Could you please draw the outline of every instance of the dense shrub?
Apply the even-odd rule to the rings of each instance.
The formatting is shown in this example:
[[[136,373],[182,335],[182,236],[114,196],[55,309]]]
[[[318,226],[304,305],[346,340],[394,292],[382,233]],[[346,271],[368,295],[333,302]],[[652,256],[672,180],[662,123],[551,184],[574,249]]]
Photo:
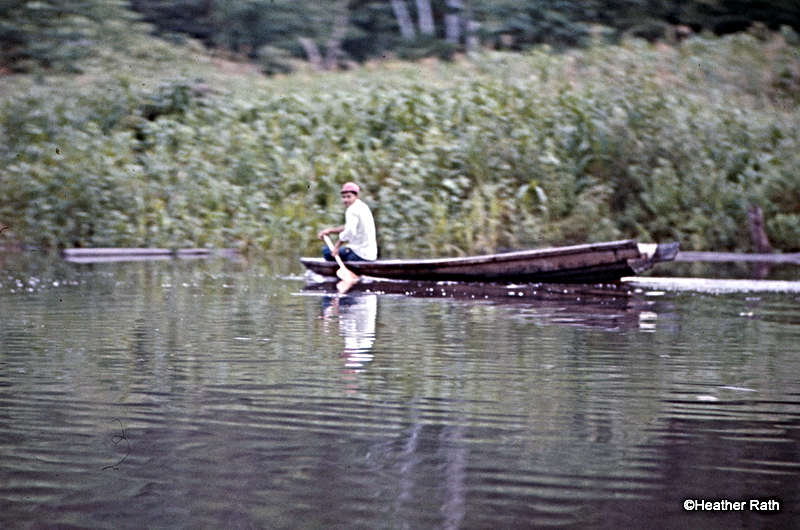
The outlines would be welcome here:
[[[154,85],[137,83],[122,74],[91,86],[41,86],[4,98],[0,107],[0,216],[4,238],[53,246],[238,246],[288,254],[318,251],[317,229],[342,222],[338,188],[346,179],[360,182],[377,217],[382,256],[443,255],[630,237],[653,241],[678,240],[687,249],[750,250],[746,206],[762,205],[772,243],[785,250],[796,250],[800,225],[800,131],[794,90],[774,81],[794,77],[799,64],[797,48],[776,35],[767,42],[742,34],[724,39],[696,37],[675,48],[635,41],[560,55],[541,48],[524,54],[487,53],[465,61],[425,66],[388,64],[379,69],[324,75],[287,77],[243,89],[201,91],[186,75]]]

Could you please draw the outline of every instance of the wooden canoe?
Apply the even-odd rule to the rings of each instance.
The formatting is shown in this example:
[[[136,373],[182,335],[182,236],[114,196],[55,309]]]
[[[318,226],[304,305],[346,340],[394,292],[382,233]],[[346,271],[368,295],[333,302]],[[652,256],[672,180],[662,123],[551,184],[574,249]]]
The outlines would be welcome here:
[[[473,257],[403,260],[347,261],[346,266],[357,275],[388,279],[431,281],[554,283],[602,283],[618,281],[622,277],[636,275],[651,268],[656,262],[673,260],[679,249],[678,243],[640,245],[634,240],[619,241],[503,253]],[[327,261],[322,258],[300,258],[303,265],[312,272],[327,277],[335,277],[338,266],[335,261]]]

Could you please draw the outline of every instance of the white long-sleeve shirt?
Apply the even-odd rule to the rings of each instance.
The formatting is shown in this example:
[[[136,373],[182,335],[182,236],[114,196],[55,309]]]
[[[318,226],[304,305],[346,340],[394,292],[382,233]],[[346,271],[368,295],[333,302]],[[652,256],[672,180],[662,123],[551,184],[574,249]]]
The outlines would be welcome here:
[[[373,260],[377,259],[377,248],[376,231],[373,216],[368,206],[358,198],[352,205],[348,207],[345,213],[345,230],[339,234],[339,239],[348,243],[348,247],[360,257],[366,260]]]

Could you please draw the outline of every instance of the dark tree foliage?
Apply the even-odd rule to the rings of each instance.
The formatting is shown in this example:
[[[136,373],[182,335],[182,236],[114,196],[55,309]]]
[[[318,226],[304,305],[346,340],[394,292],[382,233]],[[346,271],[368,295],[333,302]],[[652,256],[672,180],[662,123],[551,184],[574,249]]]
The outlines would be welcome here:
[[[543,43],[559,46],[571,46],[580,45],[591,33],[591,22],[599,22],[603,12],[599,0],[588,0],[580,2],[569,0],[518,0],[494,5],[489,3],[476,9],[481,18],[493,22],[484,32],[484,37],[492,40],[502,47],[517,49]]]
[[[130,5],[131,9],[141,14],[144,20],[152,24],[156,29],[157,33],[182,33],[192,37],[210,42],[216,32],[216,23],[213,16],[215,0],[131,0]]]
[[[631,34],[651,39],[661,38],[669,25],[684,25],[696,31],[709,30],[720,34],[744,30],[758,21],[775,30],[786,24],[800,31],[800,0],[461,0],[459,10],[461,30],[471,21],[480,23],[480,35],[485,42],[518,49],[543,43],[559,46],[582,45],[601,26],[606,28],[605,34]],[[131,6],[162,31],[187,33],[213,46],[218,45],[255,50],[262,45],[279,46],[302,56],[303,51],[296,41],[298,37],[309,37],[323,42],[331,20],[323,14],[330,0],[299,2],[284,0],[134,0]],[[446,0],[429,0],[436,30],[433,35],[416,35],[414,40],[403,39],[391,0],[350,0],[349,29],[342,46],[351,59],[361,60],[390,53],[403,57],[423,53],[438,54],[442,49],[436,43],[445,39],[445,17],[455,12]],[[419,16],[417,0],[402,0],[415,24]],[[464,45],[465,31],[460,31],[460,45]]]
[[[712,2],[670,2],[669,21],[690,26],[696,31],[707,30],[720,34],[734,33],[745,30],[755,22],[762,23],[771,29],[776,30],[783,26],[790,26],[796,31],[800,30],[800,0],[719,0]]]
[[[114,42],[114,31],[108,23],[121,20],[130,21],[134,14],[126,9],[126,3],[114,0],[40,0],[35,2],[22,0],[1,0],[0,5],[0,68],[15,71],[24,71],[39,67],[62,70],[75,70],[75,62],[91,54],[94,46],[101,42]]]
[[[543,43],[560,47],[582,45],[599,32],[605,36],[633,35],[659,40],[671,26],[683,25],[697,32],[705,30],[721,34],[745,30],[757,21],[774,30],[787,25],[800,32],[800,0],[362,0],[350,0],[347,4],[347,27],[340,45],[343,59],[361,61],[390,54],[406,59],[435,54],[445,58],[478,36],[484,44],[519,49]],[[36,67],[70,69],[102,39],[114,40],[114,32],[105,30],[109,21],[131,19],[131,8],[160,35],[174,39],[184,35],[202,40],[208,47],[223,47],[253,58],[264,56],[264,49],[274,55],[289,54],[307,58],[310,45],[324,49],[334,31],[334,1],[328,0],[145,0],[0,0],[0,70],[27,70]],[[398,7],[405,13],[401,32]]]
[[[774,30],[786,25],[800,31],[800,0],[698,0],[688,1],[666,0],[554,0],[507,0],[495,2],[475,2],[482,19],[494,22],[489,32],[489,38],[506,35],[514,48],[519,48],[542,43],[570,46],[583,43],[596,29],[598,25],[608,29],[605,33],[618,36],[633,35],[652,40],[663,38],[669,27],[678,25],[687,27],[696,32],[710,31],[719,35],[747,30],[755,23],[761,23]]]

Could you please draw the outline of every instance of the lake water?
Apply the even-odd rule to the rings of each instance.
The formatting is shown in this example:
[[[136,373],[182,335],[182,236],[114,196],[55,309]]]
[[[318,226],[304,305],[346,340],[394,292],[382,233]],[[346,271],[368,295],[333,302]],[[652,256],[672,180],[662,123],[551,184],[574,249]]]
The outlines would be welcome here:
[[[784,271],[779,282],[710,282],[653,278],[614,287],[495,286],[487,290],[462,285],[365,283],[341,296],[332,285],[307,287],[296,264],[245,263],[234,260],[183,261],[177,260],[80,265],[47,260],[31,264],[18,257],[0,265],[0,528],[514,528],[553,526],[580,528],[686,528],[789,527],[798,523],[800,492],[800,284]]]

